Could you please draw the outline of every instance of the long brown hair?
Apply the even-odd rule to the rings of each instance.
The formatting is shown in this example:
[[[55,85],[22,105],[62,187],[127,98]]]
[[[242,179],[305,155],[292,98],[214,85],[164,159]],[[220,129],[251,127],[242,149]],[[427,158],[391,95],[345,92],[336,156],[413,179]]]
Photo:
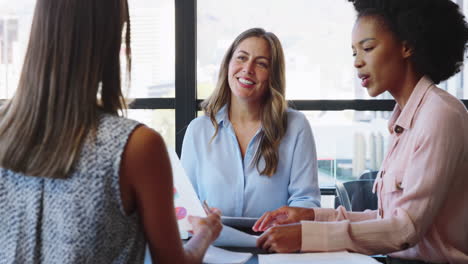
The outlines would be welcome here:
[[[120,67],[120,52],[122,40],[122,30],[126,24],[126,47],[128,74],[131,66],[130,47],[130,24],[127,0],[37,0],[29,42],[17,91],[12,99],[5,103],[0,111],[0,166],[6,169],[32,176],[56,178],[66,178],[80,154],[81,148],[89,133],[94,133],[97,125],[99,109],[104,112],[118,115],[119,110],[125,109],[125,103],[121,90]]]
[[[219,110],[225,105],[229,105],[231,97],[231,91],[228,82],[228,72],[229,64],[234,52],[241,42],[246,39],[252,37],[259,37],[268,41],[270,47],[271,63],[267,92],[263,101],[261,119],[263,129],[261,142],[254,158],[254,162],[261,174],[271,176],[276,172],[279,160],[279,145],[286,132],[287,126],[287,103],[285,99],[285,63],[283,50],[280,42],[276,35],[261,28],[252,28],[243,32],[236,38],[227,51],[222,61],[219,72],[216,88],[209,98],[203,101],[201,105],[206,115],[209,116],[215,128],[215,132],[213,138],[217,135],[219,127],[215,117]],[[260,171],[259,164],[262,156],[265,162],[265,167]]]

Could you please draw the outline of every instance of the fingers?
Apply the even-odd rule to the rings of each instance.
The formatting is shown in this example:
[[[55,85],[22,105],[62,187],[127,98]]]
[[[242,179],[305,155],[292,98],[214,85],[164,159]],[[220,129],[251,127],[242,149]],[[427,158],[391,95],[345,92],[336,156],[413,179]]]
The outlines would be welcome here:
[[[199,222],[199,221],[201,218],[197,216],[195,216],[189,215],[187,219],[189,223],[193,225],[195,223]]]
[[[264,233],[259,237],[258,237],[256,242],[256,246],[259,248],[265,249],[264,246],[267,240],[268,240],[268,235],[269,237],[268,231]]]
[[[210,209],[210,213],[214,214],[218,214],[220,216],[222,215],[221,210],[217,208],[211,207]]]
[[[276,252],[277,245],[270,231],[272,230],[270,229],[257,239],[257,247],[262,249],[268,252],[272,253]]]
[[[255,222],[255,223],[252,228],[253,231],[258,232],[259,230],[259,228],[262,223],[264,219],[267,215],[269,212],[265,213]]]
[[[272,226],[277,225],[277,220],[279,216],[282,216],[280,220],[284,221],[284,218],[287,218],[287,214],[286,216],[282,209],[278,209],[278,210],[270,212],[265,213],[263,217],[257,221],[256,226],[253,227],[253,230],[257,232],[260,231],[264,231],[268,229],[268,228]],[[258,221],[259,222],[261,223],[257,225]]]
[[[213,240],[217,238],[219,235],[222,229],[221,218],[220,214],[216,213],[210,213],[206,219],[207,219],[208,225],[211,229],[213,233]]]

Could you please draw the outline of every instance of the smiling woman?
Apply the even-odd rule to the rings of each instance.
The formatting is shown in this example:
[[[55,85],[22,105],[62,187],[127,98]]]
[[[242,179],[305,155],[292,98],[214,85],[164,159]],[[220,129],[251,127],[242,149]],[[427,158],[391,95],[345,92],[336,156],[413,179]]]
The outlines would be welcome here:
[[[268,211],[286,205],[309,207],[319,206],[319,192],[317,180],[317,161],[314,141],[311,129],[304,115],[288,108],[285,98],[285,65],[282,47],[277,37],[272,33],[259,28],[253,28],[242,33],[237,37],[227,51],[221,64],[216,89],[210,97],[201,104],[206,115],[193,120],[186,131],[182,151],[182,162],[201,200],[208,200],[213,207],[218,207],[226,216],[240,216],[257,217]]]

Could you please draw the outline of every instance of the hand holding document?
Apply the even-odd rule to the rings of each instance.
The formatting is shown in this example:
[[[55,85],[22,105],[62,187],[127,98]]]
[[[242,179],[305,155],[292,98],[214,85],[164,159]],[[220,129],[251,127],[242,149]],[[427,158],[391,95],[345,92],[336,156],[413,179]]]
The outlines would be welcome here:
[[[182,232],[186,232],[192,230],[192,226],[188,221],[188,215],[198,216],[203,217],[207,216],[196,194],[192,185],[185,172],[177,155],[174,150],[169,150],[169,158],[170,158],[173,175],[174,183],[174,197],[175,211],[178,223],[179,229]]]

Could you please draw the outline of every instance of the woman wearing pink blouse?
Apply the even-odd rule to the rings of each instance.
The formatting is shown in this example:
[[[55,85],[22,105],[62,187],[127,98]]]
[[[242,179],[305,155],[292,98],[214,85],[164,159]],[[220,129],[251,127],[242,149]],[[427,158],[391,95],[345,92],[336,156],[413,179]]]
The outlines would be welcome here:
[[[468,112],[460,101],[435,85],[458,72],[463,62],[465,47],[468,37],[468,27],[456,4],[449,0],[354,0],[353,3],[358,14],[352,35],[352,49],[358,76],[371,97],[387,91],[394,97],[397,103],[388,124],[390,135],[388,151],[374,185],[374,190],[378,196],[378,210],[361,212],[347,212],[342,206],[337,209],[311,209],[286,207],[264,214],[252,228],[256,231],[267,231],[258,239],[258,246],[272,252],[321,251],[334,251],[345,250],[367,254],[388,254],[387,263],[468,263],[468,164]]]

